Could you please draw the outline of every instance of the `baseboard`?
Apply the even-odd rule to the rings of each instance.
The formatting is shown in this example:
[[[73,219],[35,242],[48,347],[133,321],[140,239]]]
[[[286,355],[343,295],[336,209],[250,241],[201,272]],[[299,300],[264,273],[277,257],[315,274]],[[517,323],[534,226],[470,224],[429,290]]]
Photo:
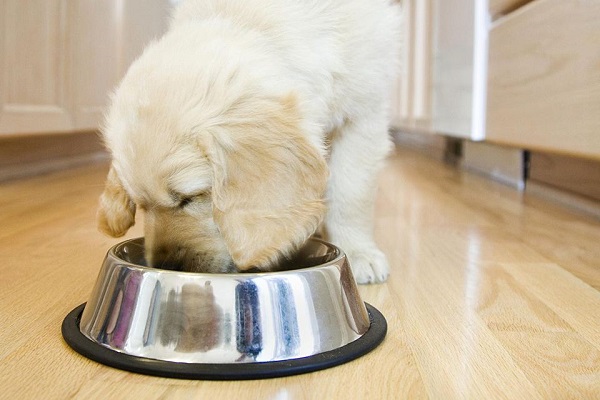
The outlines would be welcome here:
[[[540,183],[600,202],[600,161],[580,158],[556,154],[536,152],[532,151],[530,155],[530,163],[529,180]]]
[[[440,135],[418,132],[413,132],[402,129],[391,129],[391,135],[396,145],[412,149],[433,158],[437,160],[445,160],[446,156],[447,146],[445,137]]]
[[[589,198],[572,193],[541,183],[533,181],[528,181],[525,192],[528,195],[532,195],[553,203],[557,205],[571,210],[600,220],[600,202]]]
[[[529,178],[526,178],[527,161],[523,150],[489,143],[462,140],[458,147],[455,139],[451,139],[438,135],[400,130],[392,130],[392,136],[396,144],[422,153],[439,160],[449,161],[449,155],[454,154],[459,160],[459,167],[465,170],[512,187],[520,191],[524,191],[525,195],[538,197],[572,211],[600,219],[600,175],[597,161],[574,159],[553,155],[532,153],[530,159]]]
[[[5,138],[0,137],[0,182],[9,180],[22,178],[56,171],[95,162],[102,162],[108,159],[108,153],[105,151],[97,132],[86,131],[69,133]]]
[[[524,190],[525,186],[525,165],[523,150],[515,148],[511,148],[482,142],[476,142],[465,140],[463,144],[463,152],[461,162],[461,167],[469,171],[474,172],[515,188],[520,191]]]

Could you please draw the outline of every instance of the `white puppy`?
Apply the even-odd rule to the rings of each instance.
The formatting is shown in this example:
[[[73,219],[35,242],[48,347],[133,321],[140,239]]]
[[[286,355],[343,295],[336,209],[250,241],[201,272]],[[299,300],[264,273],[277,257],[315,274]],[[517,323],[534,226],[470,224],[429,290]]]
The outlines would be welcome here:
[[[388,92],[394,77],[399,27],[399,9],[384,0],[187,0],[176,9],[168,32],[159,40],[149,44],[140,58],[134,62],[112,98],[103,134],[113,158],[98,216],[100,229],[115,237],[123,235],[134,222],[136,206],[145,210],[146,257],[152,266],[200,271],[271,270],[281,256],[293,252],[322,225],[327,238],[346,251],[358,283],[383,282],[389,273],[386,258],[373,242],[372,221],[377,172],[391,146],[388,136]]]

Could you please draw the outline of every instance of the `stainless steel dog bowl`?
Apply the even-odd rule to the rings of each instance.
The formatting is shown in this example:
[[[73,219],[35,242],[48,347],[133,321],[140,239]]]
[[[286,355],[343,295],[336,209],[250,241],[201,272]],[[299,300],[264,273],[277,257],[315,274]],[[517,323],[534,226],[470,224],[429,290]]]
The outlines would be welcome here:
[[[99,362],[130,371],[177,378],[225,379],[249,379],[281,376],[307,372],[334,366],[361,356],[376,347],[384,338],[387,328],[385,319],[376,309],[362,302],[345,255],[337,247],[317,239],[311,239],[293,259],[287,260],[288,267],[297,269],[267,273],[217,274],[191,273],[145,267],[143,237],[120,243],[109,250],[89,300],[72,311],[64,320],[62,330],[66,342],[78,352]]]

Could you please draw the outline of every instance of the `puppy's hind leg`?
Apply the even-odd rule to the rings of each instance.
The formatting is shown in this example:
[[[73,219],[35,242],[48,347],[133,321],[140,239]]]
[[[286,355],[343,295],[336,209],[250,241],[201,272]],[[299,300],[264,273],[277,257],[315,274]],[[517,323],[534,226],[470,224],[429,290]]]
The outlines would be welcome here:
[[[328,211],[325,220],[325,231],[329,240],[340,247],[347,255],[355,277],[358,283],[374,283],[386,281],[389,271],[387,259],[375,244],[373,236],[373,224],[374,204],[377,185],[377,174],[391,148],[391,143],[388,132],[387,118],[382,111],[381,115],[366,119],[348,122],[336,130],[332,139],[332,149],[329,164],[331,174],[328,189]]]

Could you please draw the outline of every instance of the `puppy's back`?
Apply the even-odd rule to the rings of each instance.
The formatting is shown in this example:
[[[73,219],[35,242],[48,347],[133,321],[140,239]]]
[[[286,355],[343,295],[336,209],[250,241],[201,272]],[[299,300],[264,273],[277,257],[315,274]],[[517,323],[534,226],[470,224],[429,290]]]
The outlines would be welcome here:
[[[172,27],[194,21],[206,24],[229,23],[237,29],[241,28],[265,36],[265,50],[281,62],[297,82],[305,82],[309,98],[321,98],[326,107],[348,110],[365,109],[365,104],[388,96],[388,89],[395,76],[399,50],[400,18],[400,6],[388,0],[186,0],[173,12]],[[326,114],[333,114],[331,108]]]

